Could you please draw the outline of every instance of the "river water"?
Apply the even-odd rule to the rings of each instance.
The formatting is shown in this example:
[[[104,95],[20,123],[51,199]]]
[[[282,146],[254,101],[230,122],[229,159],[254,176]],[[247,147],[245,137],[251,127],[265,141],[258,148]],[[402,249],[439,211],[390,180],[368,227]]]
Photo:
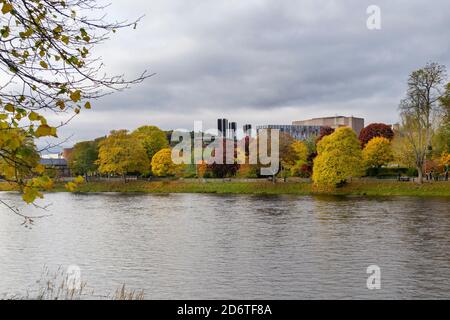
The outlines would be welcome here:
[[[149,194],[98,194],[78,195],[66,193],[47,194],[43,204],[51,204],[47,211],[23,205],[18,194],[0,192],[0,198],[9,204],[19,206],[23,213],[34,215],[49,214],[52,216],[37,220],[31,230],[20,225],[22,220],[8,211],[4,206],[0,207],[0,295],[22,294],[34,288],[44,269],[55,270],[73,265],[80,267],[82,279],[100,295],[109,294],[124,283],[130,288],[144,290],[146,299],[337,299],[450,298],[450,198],[376,197],[317,197],[186,194],[155,195]],[[378,265],[381,271],[381,290],[368,290],[366,283],[369,276],[366,272],[369,265]]]

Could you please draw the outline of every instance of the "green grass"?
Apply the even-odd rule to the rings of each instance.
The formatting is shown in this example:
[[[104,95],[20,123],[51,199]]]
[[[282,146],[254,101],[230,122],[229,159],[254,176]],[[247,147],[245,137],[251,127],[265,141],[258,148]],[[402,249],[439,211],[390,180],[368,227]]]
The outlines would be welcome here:
[[[277,195],[282,194],[305,195],[319,194],[340,195],[390,196],[441,196],[450,197],[450,182],[440,182],[426,183],[419,185],[412,182],[403,182],[380,180],[382,181],[367,180],[354,181],[341,188],[330,190],[318,190],[309,183],[305,182],[279,182],[275,184],[268,181],[248,182],[228,181],[230,182],[210,181],[181,181],[156,181],[152,182],[142,181],[130,181],[126,183],[120,182],[92,182],[86,183],[79,187],[78,191],[82,193],[99,192],[124,192],[147,193],[206,193],[229,194],[260,194]],[[9,191],[14,190],[14,187],[5,183],[0,183],[0,191]],[[54,192],[65,192],[64,184],[60,183],[56,183]]]

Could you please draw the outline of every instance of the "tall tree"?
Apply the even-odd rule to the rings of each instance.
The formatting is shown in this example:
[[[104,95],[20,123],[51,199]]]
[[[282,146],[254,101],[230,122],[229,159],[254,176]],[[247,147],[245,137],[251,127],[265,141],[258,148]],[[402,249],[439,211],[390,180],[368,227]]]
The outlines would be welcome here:
[[[73,151],[68,162],[70,168],[74,174],[79,175],[84,175],[87,181],[88,174],[96,172],[98,168],[98,166],[96,162],[98,158],[98,145],[97,141],[84,141],[78,143],[74,145]]]
[[[140,139],[147,153],[149,160],[151,161],[153,157],[157,152],[161,150],[169,147],[169,143],[167,137],[167,133],[155,126],[142,126],[134,131],[133,134]]]
[[[98,164],[100,173],[118,175],[123,177],[125,182],[127,173],[133,173],[148,174],[150,171],[150,161],[149,161],[145,150],[141,142],[135,136],[130,134],[125,130],[121,130],[117,131],[112,131],[108,137],[99,143],[99,155],[96,164]]]
[[[317,148],[318,154],[314,161],[313,175],[312,178],[316,186],[326,188],[332,188],[346,183],[349,178],[361,176],[363,172],[361,148],[359,141],[354,131],[347,127],[337,128],[333,134],[326,136],[318,143]]]
[[[368,168],[379,168],[390,163],[393,159],[393,154],[391,144],[387,138],[383,137],[375,137],[369,141],[364,148],[362,152],[363,160],[364,165]]]
[[[153,157],[151,162],[152,172],[155,176],[161,177],[168,176],[172,176],[180,172],[182,165],[177,165],[173,163],[171,155],[171,148],[164,148],[157,152]]]
[[[439,102],[442,96],[443,90],[443,84],[446,78],[446,70],[445,66],[435,63],[429,63],[423,68],[415,71],[409,76],[407,93],[405,99],[401,101],[400,107],[402,122],[401,134],[407,139],[415,155],[415,163],[418,173],[418,179],[419,183],[423,183],[423,166],[428,155],[431,155],[432,147],[432,137],[436,122],[436,117],[441,111]]]

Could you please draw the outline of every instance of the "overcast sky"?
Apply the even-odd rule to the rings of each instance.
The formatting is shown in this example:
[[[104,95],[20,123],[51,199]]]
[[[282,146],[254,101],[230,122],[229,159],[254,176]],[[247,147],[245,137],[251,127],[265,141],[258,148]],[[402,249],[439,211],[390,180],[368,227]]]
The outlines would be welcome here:
[[[450,66],[450,0],[389,0],[383,1],[345,0],[112,0],[107,12],[110,20],[132,19],[145,14],[137,29],[122,30],[95,52],[102,57],[109,73],[122,74],[132,78],[145,69],[158,74],[130,90],[101,99],[93,104],[93,109],[84,111],[59,133],[61,137],[73,136],[70,143],[105,135],[112,129],[132,129],[145,124],[157,125],[163,129],[192,128],[194,120],[202,120],[207,127],[215,126],[217,118],[224,117],[237,121],[239,126],[245,123],[257,124],[289,124],[293,121],[314,117],[340,115],[352,115],[365,118],[367,124],[373,122],[394,123],[397,119],[397,106],[404,93],[408,74],[432,60]],[[381,8],[381,30],[367,30],[367,7],[373,3]]]

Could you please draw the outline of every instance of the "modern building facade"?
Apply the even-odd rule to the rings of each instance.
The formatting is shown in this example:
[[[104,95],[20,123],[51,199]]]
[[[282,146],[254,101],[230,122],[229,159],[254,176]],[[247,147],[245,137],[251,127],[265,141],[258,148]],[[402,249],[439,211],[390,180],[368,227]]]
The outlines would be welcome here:
[[[299,121],[295,121],[291,124],[302,126],[327,126],[336,129],[340,127],[350,127],[355,131],[358,136],[364,127],[364,119],[351,116],[350,117],[340,116],[336,116],[334,117],[330,117],[316,118],[305,120]]]
[[[297,140],[306,140],[312,136],[316,136],[320,135],[321,126],[311,125],[261,125],[256,127],[257,131],[261,129],[276,129],[280,130],[280,132],[288,134]]]

